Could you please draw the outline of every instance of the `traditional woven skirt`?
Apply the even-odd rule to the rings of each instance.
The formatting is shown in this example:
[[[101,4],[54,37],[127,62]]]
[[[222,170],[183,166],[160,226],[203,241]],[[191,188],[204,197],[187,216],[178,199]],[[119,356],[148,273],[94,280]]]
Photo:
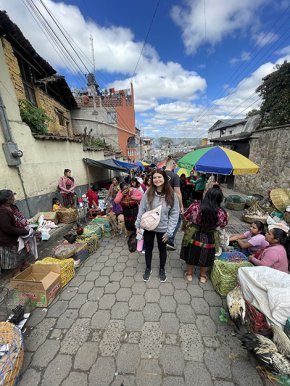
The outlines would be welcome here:
[[[17,268],[21,265],[24,260],[24,255],[18,253],[18,246],[11,246],[9,247],[0,247],[0,268],[3,269],[13,269]]]
[[[67,193],[69,194],[62,195],[63,202],[63,206],[66,207],[73,207],[75,202],[74,195],[73,193]]]
[[[122,206],[123,210],[124,220],[126,229],[129,231],[136,231],[135,224],[136,218],[137,220],[138,210],[138,205],[130,207]]]
[[[215,258],[215,238],[214,231],[204,232],[205,231],[196,230],[195,232],[191,232],[193,236],[186,242],[184,242],[185,239],[188,238],[188,234],[185,233],[182,245],[180,257],[183,260],[189,265],[204,267],[208,267],[212,266]]]

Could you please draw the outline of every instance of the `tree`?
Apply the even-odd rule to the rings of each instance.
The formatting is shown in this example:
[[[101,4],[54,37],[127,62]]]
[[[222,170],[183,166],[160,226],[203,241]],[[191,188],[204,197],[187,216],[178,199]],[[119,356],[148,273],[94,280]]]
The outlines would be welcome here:
[[[247,113],[247,117],[250,117],[261,114],[261,111],[257,109],[253,109],[251,110]]]
[[[263,83],[257,88],[256,92],[261,96],[263,101],[260,110],[261,110],[262,126],[273,126],[289,124],[290,122],[290,64],[286,61],[281,65],[277,65],[275,66],[277,70],[263,78]]]

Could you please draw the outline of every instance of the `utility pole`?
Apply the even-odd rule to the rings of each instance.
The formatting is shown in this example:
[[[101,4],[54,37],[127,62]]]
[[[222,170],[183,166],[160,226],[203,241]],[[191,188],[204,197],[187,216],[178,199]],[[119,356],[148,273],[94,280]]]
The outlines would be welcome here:
[[[90,35],[91,47],[92,58],[93,66],[93,72],[95,78],[95,64],[94,47],[93,39],[92,35]],[[95,101],[96,86],[94,85],[92,85],[88,87],[92,88],[91,89],[93,97],[93,102],[94,112],[96,109],[96,99]]]

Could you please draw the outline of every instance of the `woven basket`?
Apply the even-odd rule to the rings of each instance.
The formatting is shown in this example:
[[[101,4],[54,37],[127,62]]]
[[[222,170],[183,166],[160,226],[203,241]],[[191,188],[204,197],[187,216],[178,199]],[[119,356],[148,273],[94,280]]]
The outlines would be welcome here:
[[[241,197],[237,195],[231,195],[225,198],[225,206],[226,208],[231,210],[240,211],[244,209],[245,207],[246,201]]]
[[[228,292],[235,288],[237,284],[237,279],[238,269],[241,267],[248,267],[253,265],[249,261],[236,262],[229,262],[225,261],[215,260],[214,263],[211,274],[211,280],[214,287],[217,292],[222,296],[227,296]]]
[[[273,203],[273,204],[279,211],[284,212],[287,206],[290,205],[290,192],[285,189],[279,188],[275,189],[273,189],[270,193],[270,197]]]
[[[267,222],[267,217],[263,216],[248,215],[244,214],[242,216],[242,220],[245,222],[249,223],[253,223],[255,221],[259,221],[263,223],[264,224],[268,223]]]
[[[90,255],[94,253],[95,253],[98,248],[99,244],[99,239],[97,235],[92,235],[88,237],[87,237],[84,235],[77,237],[77,242],[80,243],[86,243],[88,248],[89,253]]]
[[[64,242],[63,243],[56,246],[53,251],[54,255],[57,259],[66,259],[70,258],[74,255],[76,251],[76,247],[75,244],[71,244]]]
[[[245,299],[246,307],[246,320],[249,326],[250,331],[254,333],[258,333],[262,331],[269,330],[271,329],[267,322],[265,315],[262,313],[252,305],[246,300]]]
[[[0,322],[0,345],[9,344],[9,349],[7,353],[0,358],[0,386],[12,386],[18,383],[18,379],[21,368],[23,363],[24,353],[23,344],[23,340],[21,332],[14,324],[7,322]]]
[[[72,208],[62,208],[57,210],[57,214],[58,216],[59,222],[67,224],[69,224],[77,221],[77,210]]]
[[[60,269],[61,287],[63,287],[75,276],[74,265],[74,259],[68,259],[60,260],[52,257],[48,257],[40,261],[37,261],[36,264],[56,264],[60,265]]]
[[[259,204],[258,201],[255,200],[249,208],[245,210],[242,217],[243,221],[248,222],[246,223],[251,223],[254,221],[260,221],[264,224],[266,224],[267,223],[268,213],[263,210]]]

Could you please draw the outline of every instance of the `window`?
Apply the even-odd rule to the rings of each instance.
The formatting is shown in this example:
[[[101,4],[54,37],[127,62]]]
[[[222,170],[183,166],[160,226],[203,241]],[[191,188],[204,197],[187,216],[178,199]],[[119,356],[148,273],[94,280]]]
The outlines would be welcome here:
[[[232,134],[233,131],[231,130],[230,129],[229,134]]]
[[[55,109],[56,114],[58,118],[59,124],[59,125],[64,126],[65,126],[65,120],[63,112],[62,112],[59,110]]]
[[[34,89],[34,83],[35,77],[33,68],[25,61],[21,58],[17,57],[21,75],[22,80],[24,88],[26,99],[31,102],[34,106],[38,106],[37,105]]]
[[[111,111],[113,112],[107,112],[107,122],[113,124],[117,123],[117,115],[115,111]]]

